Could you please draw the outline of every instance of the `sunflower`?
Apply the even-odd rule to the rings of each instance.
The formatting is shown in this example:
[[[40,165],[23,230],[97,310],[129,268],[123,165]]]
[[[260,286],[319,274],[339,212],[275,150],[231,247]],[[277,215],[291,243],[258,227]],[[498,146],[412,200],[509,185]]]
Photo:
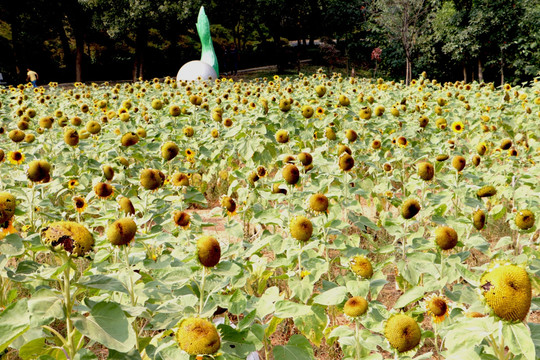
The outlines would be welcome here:
[[[316,112],[317,115],[320,116],[324,115],[324,111],[325,112],[323,108],[321,107],[317,107]]]
[[[432,321],[437,324],[443,322],[450,312],[452,307],[452,303],[445,297],[441,295],[431,294],[424,299],[423,307],[428,314],[432,316]]]
[[[13,226],[13,218],[10,218],[10,219],[0,225],[0,239],[2,239],[8,235],[11,234],[16,233],[17,231]]]
[[[8,158],[11,163],[17,165],[19,165],[23,163],[25,159],[25,155],[21,152],[17,150],[18,151],[12,151],[8,153]]]
[[[401,136],[396,139],[398,140],[396,140],[399,147],[404,148],[408,145],[408,140],[403,136]]]
[[[74,206],[77,212],[80,213],[84,212],[86,209],[88,205],[86,201],[83,197],[79,196],[75,196],[72,200],[73,200]]]
[[[114,192],[114,188],[109,184],[101,182],[98,182],[94,187],[94,191],[96,195],[97,196],[102,199],[106,199],[110,198],[113,194]]]
[[[452,123],[451,127],[453,132],[458,133],[459,133],[463,132],[464,128],[464,126],[463,122],[459,121],[456,121]]]
[[[195,156],[195,151],[189,148],[188,147],[185,151],[185,155],[188,160],[193,160]]]

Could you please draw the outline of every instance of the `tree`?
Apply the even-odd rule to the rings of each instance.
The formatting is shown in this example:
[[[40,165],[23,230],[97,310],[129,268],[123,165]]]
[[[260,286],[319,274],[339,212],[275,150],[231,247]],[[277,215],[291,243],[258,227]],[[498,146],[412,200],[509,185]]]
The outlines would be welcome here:
[[[418,38],[428,22],[424,21],[426,16],[431,7],[427,0],[378,0],[373,3],[374,18],[378,25],[384,29],[391,41],[398,41],[403,49],[406,59],[406,83],[409,84],[412,78],[412,62],[417,43]]]

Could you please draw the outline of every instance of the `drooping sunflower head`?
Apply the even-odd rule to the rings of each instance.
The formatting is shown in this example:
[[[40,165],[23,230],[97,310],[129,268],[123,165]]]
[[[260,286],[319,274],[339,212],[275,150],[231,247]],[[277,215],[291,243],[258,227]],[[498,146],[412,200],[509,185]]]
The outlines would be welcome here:
[[[94,187],[94,191],[96,195],[97,196],[102,199],[106,199],[112,196],[114,191],[113,186],[107,183],[99,182]]]
[[[41,230],[41,238],[43,243],[49,246],[54,250],[64,250],[72,255],[76,257],[85,255],[92,250],[94,243],[94,239],[91,233],[81,224],[69,221],[61,221],[52,223]]]
[[[234,213],[237,207],[236,203],[234,199],[228,196],[223,196],[221,200],[221,206],[226,209],[229,213]]]
[[[282,194],[286,195],[287,193],[287,189],[281,188],[279,187],[279,183],[274,183],[272,187],[272,193],[275,194]]]
[[[135,213],[135,209],[130,199],[127,197],[121,196],[123,197],[119,197],[117,201],[121,211],[125,213],[123,214],[130,215],[134,215]]]
[[[173,185],[173,186],[177,187],[184,186],[189,186],[189,178],[186,174],[179,172],[177,172],[173,174],[171,181]]]
[[[180,150],[179,149],[178,145],[171,141],[164,143],[161,148],[161,154],[162,158],[166,161],[169,161],[175,158],[178,154]]]
[[[183,211],[175,211],[173,215],[173,220],[176,226],[179,226],[184,228],[188,227],[191,221],[191,217],[187,212]]]
[[[314,111],[312,107],[308,105],[304,105],[302,108],[302,114],[304,118],[308,119],[312,117],[314,113]]]
[[[109,241],[112,245],[119,246],[126,245],[130,243],[134,238],[137,231],[137,226],[132,218],[127,217],[114,221],[108,228],[106,234]]]
[[[4,223],[10,220],[14,216],[16,207],[16,198],[11,194],[7,192],[0,192],[0,223]]]
[[[456,155],[452,160],[452,166],[459,172],[463,170],[466,164],[466,160],[463,156],[459,155]]]
[[[51,166],[46,160],[34,160],[29,163],[28,168],[26,174],[28,179],[33,182],[41,182],[49,178],[50,178],[50,174]]]
[[[87,132],[94,135],[99,133],[101,130],[101,126],[97,121],[91,120],[93,121],[89,121],[86,125],[85,128]]]
[[[480,197],[489,197],[494,196],[497,192],[496,188],[494,186],[490,185],[485,185],[487,186],[484,186],[477,191],[477,196]]]
[[[417,215],[420,211],[421,207],[419,203],[416,199],[412,198],[408,199],[402,204],[401,209],[401,214],[404,219],[410,219]]]
[[[477,230],[481,230],[485,227],[486,221],[486,215],[484,211],[480,209],[479,209],[473,212],[473,225]]]
[[[391,316],[387,321],[384,328],[384,333],[385,337],[393,348],[399,353],[403,353],[412,350],[419,345],[421,338],[421,330],[417,322],[411,317],[405,314],[400,313]]]
[[[418,164],[418,174],[420,178],[426,181],[432,180],[435,172],[434,167],[430,162],[425,161]]]
[[[452,228],[448,226],[439,226],[435,231],[435,241],[437,245],[443,250],[450,250],[454,248],[457,244],[458,240],[458,236],[456,231]]]
[[[219,334],[214,324],[207,320],[199,318],[189,318],[181,321],[178,331],[176,333],[176,340],[182,350],[191,355],[198,355],[213,354],[217,352],[221,345]]]
[[[291,220],[289,228],[291,235],[294,239],[305,242],[310,239],[313,232],[313,226],[310,220],[303,216],[297,216]]]
[[[531,305],[532,293],[532,288],[530,279],[526,270],[516,265],[510,264],[503,264],[496,262],[490,265],[488,269],[482,276],[480,282],[480,287],[486,302],[496,315],[504,320],[511,321],[520,321],[524,320],[528,313]]]
[[[449,155],[447,154],[440,154],[436,156],[436,160],[440,162],[445,161],[449,159]]]
[[[535,223],[535,215],[532,211],[528,209],[524,209],[517,212],[515,219],[515,222],[516,226],[522,230],[527,230],[533,227]]]
[[[137,144],[139,140],[139,136],[134,132],[128,132],[123,135],[121,139],[121,145],[125,147],[133,146],[133,145]]]
[[[345,135],[349,142],[352,143],[356,141],[358,137],[358,134],[352,129],[348,129],[347,131],[346,129]]]
[[[310,153],[304,152],[300,152],[302,153],[298,154],[298,159],[304,166],[308,166],[312,163],[313,159],[312,155]]]
[[[503,150],[507,150],[511,148],[513,143],[511,139],[505,138],[507,139],[503,139],[501,142],[500,148]]]
[[[475,154],[472,158],[472,162],[476,167],[479,166],[481,161],[481,157],[479,155]]]
[[[317,193],[312,195],[309,199],[309,206],[310,210],[315,212],[318,213],[323,213],[327,211],[329,205],[329,201],[328,199],[324,194],[320,193]]]
[[[287,131],[282,129],[282,130],[277,131],[275,135],[275,138],[278,143],[287,143],[289,140],[289,135]]]
[[[354,166],[355,162],[353,157],[349,154],[345,152],[339,156],[339,158],[338,163],[341,170],[346,171],[350,171]]]
[[[194,133],[194,131],[193,127],[189,126],[185,126],[187,127],[184,127],[183,132],[186,137],[193,137]]]
[[[358,317],[364,315],[367,311],[368,307],[368,303],[364,297],[360,296],[354,296],[347,300],[344,306],[344,312],[347,316],[352,317]]]
[[[77,145],[79,142],[79,136],[78,131],[72,128],[67,128],[64,132],[64,142],[68,145],[73,147]]]
[[[197,241],[197,253],[198,259],[201,264],[206,267],[214,267],[219,263],[221,255],[221,249],[219,243],[215,237],[211,236],[201,236]]]
[[[436,125],[439,129],[443,130],[447,128],[447,123],[446,119],[442,118],[438,118],[436,121]]]
[[[288,184],[293,185],[299,182],[300,177],[300,173],[297,167],[293,164],[288,164],[283,168],[282,173],[283,178]]]
[[[354,257],[351,261],[351,268],[353,272],[357,275],[363,277],[361,278],[370,279],[373,275],[373,267],[371,261],[366,257],[362,255],[359,255]]]
[[[141,186],[147,190],[155,190],[161,187],[165,180],[165,175],[161,171],[154,169],[145,169],[141,172],[140,179]]]

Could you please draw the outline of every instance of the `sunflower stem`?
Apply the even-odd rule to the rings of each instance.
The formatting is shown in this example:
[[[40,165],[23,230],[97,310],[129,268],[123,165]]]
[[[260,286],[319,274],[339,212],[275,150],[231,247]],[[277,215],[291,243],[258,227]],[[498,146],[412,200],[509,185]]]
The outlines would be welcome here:
[[[300,242],[300,251],[298,253],[298,270],[300,281],[302,280],[302,272],[301,261],[301,257],[303,248],[303,244],[304,243]]]
[[[348,214],[348,209],[346,205],[346,202],[348,198],[349,187],[348,180],[348,175],[347,171],[344,171],[344,192],[343,211],[344,221],[347,222]]]
[[[71,258],[67,254],[63,254],[62,259],[66,266],[64,270],[63,277],[63,282],[60,283],[64,298],[64,307],[66,319],[66,336],[64,345],[64,349],[68,355],[69,359],[73,359],[77,351],[73,336],[74,336],[74,331],[73,324],[71,319],[71,315],[73,306],[71,295],[70,286]]]
[[[440,357],[440,351],[438,341],[438,328],[437,323],[433,322],[434,338],[434,342],[435,350],[438,360]]]
[[[360,341],[360,332],[359,323],[358,319],[355,319],[355,346],[356,348],[355,359],[359,360],[362,358],[361,353],[362,347]]]
[[[31,188],[32,188],[31,192],[30,209],[30,220],[31,230],[33,233],[35,229],[34,224],[34,207],[35,189],[35,184],[32,184]]]
[[[130,251],[129,245],[124,245],[125,264],[126,264],[127,273],[129,277],[129,287],[128,291],[130,296],[131,306],[135,307],[137,300],[135,296],[134,290],[134,286],[130,263],[129,260],[129,249]],[[135,333],[136,339],[136,348],[139,352],[139,330],[137,322],[137,316],[135,318],[132,325]]]
[[[202,271],[202,277],[200,286],[200,290],[199,309],[199,315],[201,315],[203,311],[204,301],[204,290],[206,278],[206,268],[207,267],[203,266]]]

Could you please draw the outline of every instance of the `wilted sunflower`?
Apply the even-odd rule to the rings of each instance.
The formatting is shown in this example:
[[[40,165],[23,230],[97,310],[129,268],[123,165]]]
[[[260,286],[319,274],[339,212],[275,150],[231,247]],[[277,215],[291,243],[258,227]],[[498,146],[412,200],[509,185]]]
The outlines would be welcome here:
[[[522,230],[527,230],[533,227],[535,223],[535,215],[532,211],[528,209],[524,209],[517,212],[517,214],[515,218],[515,222],[516,226]]]
[[[219,243],[215,237],[211,236],[201,236],[197,241],[197,256],[199,261],[203,266],[208,267],[214,267],[219,263],[221,255],[221,249]]]
[[[434,170],[434,166],[430,163],[426,161],[418,164],[418,174],[420,178],[426,181],[432,180],[434,176],[435,171]]]
[[[354,166],[355,162],[353,157],[349,154],[345,152],[340,155],[338,162],[340,168],[344,171],[350,171]]]
[[[179,226],[185,229],[185,228],[189,227],[191,221],[191,217],[190,216],[187,212],[183,211],[175,211],[173,215],[173,220],[176,226]]]
[[[452,131],[456,133],[460,133],[463,132],[464,128],[464,124],[460,121],[456,121],[452,123],[451,127]]]
[[[130,199],[126,197],[122,196],[117,199],[117,201],[121,211],[128,215],[134,215],[135,213],[135,209]]]
[[[354,296],[347,300],[344,306],[344,312],[347,316],[352,317],[358,317],[364,315],[367,311],[368,307],[368,303],[364,297],[360,296]]]
[[[305,242],[310,239],[313,232],[313,226],[310,220],[303,216],[297,216],[291,220],[289,228],[291,235],[294,239]]]
[[[17,150],[18,151],[12,151],[8,153],[8,158],[10,162],[11,163],[15,165],[19,165],[23,163],[25,159],[25,155],[21,152]]]
[[[162,158],[166,161],[169,161],[173,159],[178,155],[179,151],[179,147],[174,142],[168,141],[170,142],[165,142],[161,147],[161,154]]]
[[[297,184],[300,178],[300,173],[298,169],[295,165],[291,164],[288,164],[283,168],[282,173],[283,178],[288,184],[292,185]]]
[[[233,198],[232,198],[228,196],[223,196],[221,200],[221,206],[226,209],[229,214],[230,215],[236,214],[235,213],[237,207],[236,203]]]
[[[402,205],[401,210],[401,214],[404,219],[410,219],[417,215],[420,211],[421,207],[419,203],[416,199],[407,199]]]
[[[451,302],[445,297],[441,295],[431,294],[424,299],[423,305],[424,309],[432,317],[432,321],[437,324],[443,322],[449,314],[451,310]]]
[[[83,197],[79,196],[76,196],[72,198],[74,204],[75,210],[79,213],[81,213],[85,211],[88,205],[86,201]]]
[[[184,127],[183,132],[186,137],[192,137],[194,135],[194,131],[193,127],[189,126],[185,126],[187,127]]]
[[[129,217],[125,217],[115,221],[108,228],[106,234],[109,241],[112,245],[119,246],[126,245],[130,243],[134,238],[137,231],[137,226],[133,220],[133,219]]]
[[[300,152],[302,153],[298,154],[298,159],[304,166],[308,166],[312,163],[313,159],[312,155],[310,153],[304,152]]]
[[[448,226],[439,226],[435,231],[435,241],[437,245],[443,250],[450,250],[454,248],[457,244],[458,240],[458,236],[456,231],[452,228]]]
[[[459,172],[463,170],[466,164],[466,160],[463,156],[459,155],[456,155],[452,160],[452,166]]]
[[[352,143],[356,141],[358,137],[357,133],[353,130],[352,129],[348,129],[347,131],[346,129],[345,135],[349,142]]]
[[[318,213],[324,213],[328,211],[329,201],[327,197],[323,194],[321,193],[317,193],[310,196],[309,201],[309,207],[311,211]]]
[[[267,174],[267,170],[264,166],[260,165],[261,166],[258,166],[256,170],[257,174],[260,178],[265,177]]]
[[[50,174],[51,166],[46,160],[34,160],[29,163],[26,173],[28,179],[33,182],[41,182],[45,180],[50,178]]]
[[[173,174],[171,181],[173,185],[173,186],[177,187],[184,186],[189,186],[189,179],[188,175],[185,174],[180,172],[177,172]]]
[[[126,133],[122,136],[121,141],[122,146],[127,147],[132,146],[138,143],[139,139],[139,137],[136,133],[132,132],[127,132],[129,133]]]
[[[353,258],[350,263],[352,271],[357,275],[362,277],[366,279],[370,279],[373,275],[373,268],[370,260],[364,256],[362,255],[358,255]]]
[[[280,130],[276,132],[275,137],[276,141],[279,143],[287,143],[289,140],[289,135],[287,131],[285,130]]]
[[[519,266],[507,263],[494,262],[489,266],[487,271],[482,276],[480,282],[480,287],[486,302],[496,315],[504,320],[511,321],[523,321],[526,317],[531,306],[532,292],[531,282],[527,271]]]
[[[217,352],[221,345],[219,334],[214,324],[207,320],[199,318],[189,318],[181,321],[177,332],[176,333],[176,340],[181,349],[188,353],[190,355],[198,355],[213,354]]]
[[[0,223],[4,223],[10,220],[14,216],[16,207],[16,198],[11,194],[7,192],[0,192]]]
[[[384,328],[384,333],[385,337],[393,348],[399,353],[403,353],[414,349],[419,345],[421,338],[421,330],[417,322],[411,317],[405,314],[400,313],[391,316],[387,321]]]
[[[140,180],[141,186],[147,190],[155,190],[159,188],[163,185],[165,179],[165,175],[161,171],[154,169],[144,169],[140,175]]]
[[[480,209],[477,209],[473,214],[473,225],[477,230],[481,230],[485,227],[486,219],[486,215],[484,211]]]
[[[41,234],[42,242],[55,250],[64,250],[74,256],[83,256],[93,249],[94,239],[91,233],[81,224],[69,221],[52,222],[49,226],[42,229]]]
[[[94,187],[94,191],[96,195],[97,196],[102,199],[106,199],[111,197],[112,196],[114,192],[114,188],[109,184],[101,182],[98,182]]]
[[[488,185],[486,185],[477,191],[477,196],[480,197],[489,197],[494,196],[497,192],[497,191],[494,186]]]

